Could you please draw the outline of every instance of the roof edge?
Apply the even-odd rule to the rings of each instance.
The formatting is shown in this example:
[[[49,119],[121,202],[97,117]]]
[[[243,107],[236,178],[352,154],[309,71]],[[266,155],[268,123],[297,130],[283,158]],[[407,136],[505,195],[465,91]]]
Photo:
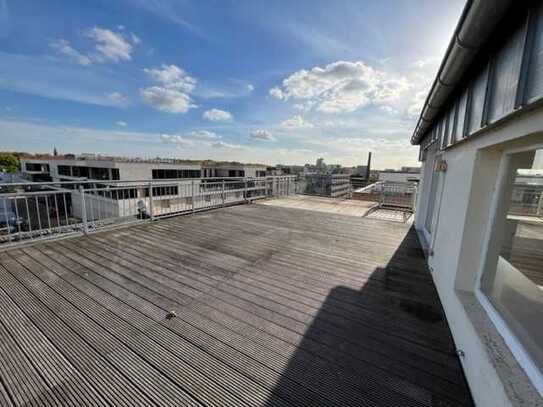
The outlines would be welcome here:
[[[411,140],[412,145],[418,145],[422,140],[443,108],[449,97],[456,88],[478,54],[498,25],[513,2],[512,0],[495,0],[491,1],[479,0],[468,0],[463,10],[431,88],[426,98]]]

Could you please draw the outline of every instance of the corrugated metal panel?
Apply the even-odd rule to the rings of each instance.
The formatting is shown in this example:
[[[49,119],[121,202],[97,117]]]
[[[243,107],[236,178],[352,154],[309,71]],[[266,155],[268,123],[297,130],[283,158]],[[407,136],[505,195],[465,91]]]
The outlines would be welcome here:
[[[440,146],[441,149],[445,149],[447,145],[448,141],[449,127],[450,129],[449,120],[449,116],[447,112],[443,117],[442,122],[442,128],[443,126],[442,132],[442,136]]]
[[[456,101],[451,107],[449,110],[448,115],[448,124],[447,137],[446,146],[448,146],[454,143],[455,139],[455,135],[456,115],[456,110],[457,106]]]
[[[482,123],[485,100],[488,75],[488,64],[478,75],[473,83],[471,99],[468,114],[469,123],[468,124],[468,134],[471,134],[478,130],[482,127]]]
[[[488,120],[490,124],[514,110],[517,89],[522,59],[522,55],[525,33],[525,25],[520,29],[516,30],[514,34],[506,41],[503,47],[497,55],[494,61],[489,90],[488,111]]]
[[[467,105],[468,97],[468,90],[466,89],[461,96],[458,102],[457,109],[457,113],[455,129],[455,138],[454,142],[460,141],[464,137],[465,133],[465,122]]]
[[[530,51],[528,70],[526,93],[526,101],[530,103],[543,96],[543,3],[534,12],[532,22],[534,24],[533,29],[532,47]]]

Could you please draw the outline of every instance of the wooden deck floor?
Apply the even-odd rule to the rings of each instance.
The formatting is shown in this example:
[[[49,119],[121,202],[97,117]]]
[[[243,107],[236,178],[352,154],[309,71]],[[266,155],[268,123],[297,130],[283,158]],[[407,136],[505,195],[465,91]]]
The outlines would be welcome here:
[[[271,200],[258,201],[260,204],[272,206],[288,208],[303,209],[320,212],[362,217],[367,215],[373,209],[377,206],[378,203],[351,199],[345,199],[306,195],[292,195],[279,198],[269,199]]]
[[[0,253],[0,405],[5,406],[313,406],[467,406],[472,404],[443,313],[414,232],[405,225],[316,212],[249,204],[81,237],[51,242]],[[170,310],[177,316],[168,319]]]

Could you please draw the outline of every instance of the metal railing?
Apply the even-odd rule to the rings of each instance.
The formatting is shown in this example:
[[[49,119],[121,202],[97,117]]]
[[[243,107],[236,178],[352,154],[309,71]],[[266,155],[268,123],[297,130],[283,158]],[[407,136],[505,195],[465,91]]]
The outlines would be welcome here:
[[[353,199],[355,199],[376,202],[380,208],[384,208],[399,209],[414,212],[417,198],[417,184],[409,182],[378,181],[363,188],[353,191]]]
[[[296,178],[292,176],[248,178],[210,178],[140,181],[90,181],[9,183],[0,185],[0,248],[13,246],[32,241],[60,237],[73,234],[90,233],[101,229],[136,223],[151,221],[156,219],[249,202],[258,199],[291,195],[298,192]]]
[[[531,217],[535,217],[539,218],[543,217],[543,185],[529,185],[515,184],[513,188],[509,211],[510,214]]]

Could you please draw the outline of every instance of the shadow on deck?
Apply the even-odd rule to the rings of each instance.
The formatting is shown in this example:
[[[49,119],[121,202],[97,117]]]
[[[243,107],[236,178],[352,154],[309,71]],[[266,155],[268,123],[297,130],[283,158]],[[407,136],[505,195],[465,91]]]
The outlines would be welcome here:
[[[422,250],[413,242],[417,238],[413,227],[408,233],[386,266],[376,268],[360,291],[342,286],[334,287],[329,293],[296,349],[266,405],[275,406],[277,402],[286,398],[306,400],[307,405],[370,406],[472,406],[473,402],[456,356],[454,346],[446,320],[433,285],[427,279],[428,271],[423,266],[416,269],[408,267],[410,260],[416,259],[417,263],[424,258]],[[344,311],[352,307],[360,307],[361,313],[371,313],[376,317],[389,321],[381,325],[365,326],[360,324]],[[316,390],[314,400],[309,400],[306,391],[296,394],[299,384],[305,384]],[[410,271],[412,281],[406,281],[406,271]],[[429,340],[425,335],[439,333]]]

